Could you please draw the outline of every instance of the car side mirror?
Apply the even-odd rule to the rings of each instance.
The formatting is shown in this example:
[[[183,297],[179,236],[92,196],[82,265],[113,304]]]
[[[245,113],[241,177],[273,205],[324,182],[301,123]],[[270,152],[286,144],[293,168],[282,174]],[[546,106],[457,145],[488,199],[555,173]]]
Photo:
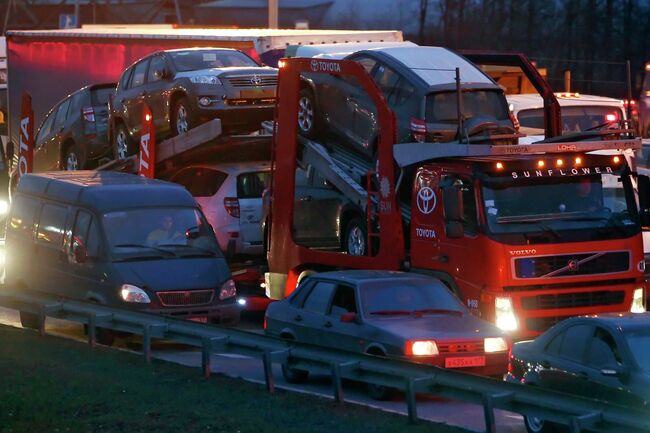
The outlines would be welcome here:
[[[75,243],[73,247],[73,256],[76,263],[81,264],[86,262],[87,258],[87,251],[84,245],[80,243]]]
[[[340,321],[344,323],[356,322],[357,316],[358,315],[354,312],[345,312],[347,313],[343,313],[340,317]]]
[[[187,229],[185,233],[185,235],[186,239],[190,239],[191,240],[196,239],[201,236],[200,235],[200,231],[198,227],[192,227],[188,229]]]
[[[158,79],[165,79],[169,78],[170,74],[168,70],[164,68],[159,70],[154,71],[154,76]]]

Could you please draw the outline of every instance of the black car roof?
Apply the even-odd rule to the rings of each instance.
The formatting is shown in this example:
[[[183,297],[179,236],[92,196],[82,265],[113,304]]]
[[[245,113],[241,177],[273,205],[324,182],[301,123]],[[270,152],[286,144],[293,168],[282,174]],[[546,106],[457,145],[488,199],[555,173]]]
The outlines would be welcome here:
[[[614,329],[620,329],[623,331],[629,331],[643,329],[650,329],[650,313],[635,313],[627,312],[625,313],[607,313],[595,315],[581,316],[570,319],[567,320],[572,321],[586,321],[595,325],[600,325],[607,328]]]
[[[433,280],[434,278],[419,274],[407,272],[375,270],[343,270],[341,271],[335,271],[318,273],[313,275],[314,277],[319,278],[333,279],[341,281],[345,281],[351,283],[355,283],[366,282],[376,280],[395,280],[418,279],[429,279]]]
[[[21,193],[49,198],[53,200],[82,206],[96,211],[100,213],[137,207],[176,206],[196,206],[195,201],[188,191],[180,185],[120,172],[96,171],[59,171],[25,175],[18,184],[17,191]]]

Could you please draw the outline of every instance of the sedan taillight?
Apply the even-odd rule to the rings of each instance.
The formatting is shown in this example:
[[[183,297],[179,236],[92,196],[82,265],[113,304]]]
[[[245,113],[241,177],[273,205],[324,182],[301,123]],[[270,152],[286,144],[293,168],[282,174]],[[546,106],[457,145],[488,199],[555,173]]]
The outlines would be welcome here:
[[[86,121],[91,122],[95,122],[95,114],[94,109],[91,105],[90,107],[84,107],[82,110],[83,119]]]
[[[240,217],[240,208],[238,198],[234,197],[227,197],[225,198],[224,199],[224,205],[225,209],[229,215],[233,217],[238,218]]]
[[[410,118],[410,126],[411,132],[415,141],[420,142],[424,142],[426,139],[426,123],[424,120],[416,118]]]

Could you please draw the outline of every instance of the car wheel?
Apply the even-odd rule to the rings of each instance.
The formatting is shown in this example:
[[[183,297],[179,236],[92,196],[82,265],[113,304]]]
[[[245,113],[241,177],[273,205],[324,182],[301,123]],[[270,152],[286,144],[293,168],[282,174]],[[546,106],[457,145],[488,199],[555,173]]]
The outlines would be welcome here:
[[[20,311],[19,316],[20,314],[20,321],[23,328],[34,329],[40,329],[40,319],[38,315],[24,311]]]
[[[365,256],[367,252],[367,230],[365,224],[361,218],[353,218],[346,226],[343,247],[344,251],[349,255],[354,256]]]
[[[285,380],[289,383],[295,384],[304,383],[308,380],[309,372],[304,370],[292,368],[287,365],[289,364],[283,363],[281,367],[283,376]]]
[[[80,158],[79,150],[75,144],[69,144],[64,153],[61,164],[62,164],[62,170],[69,171],[79,170],[83,168],[83,165]]]
[[[189,101],[186,97],[180,97],[175,103],[172,111],[172,115],[171,119],[172,123],[172,135],[175,136],[183,134],[189,130],[196,126],[192,113],[191,113]]]
[[[541,419],[537,417],[528,416],[524,416],[524,421],[526,429],[528,433],[554,433],[559,432],[555,424]]]
[[[309,88],[300,89],[298,107],[298,125],[300,134],[309,138],[314,138],[318,135],[319,127],[320,128],[317,109],[313,91]]]
[[[367,393],[369,396],[371,398],[378,401],[386,401],[390,400],[394,398],[397,392],[395,388],[388,387],[380,385],[372,384],[366,384]]]
[[[116,129],[113,141],[114,141],[113,146],[114,159],[119,160],[124,160],[129,156],[135,153],[126,127],[124,124],[120,123],[116,126]]]

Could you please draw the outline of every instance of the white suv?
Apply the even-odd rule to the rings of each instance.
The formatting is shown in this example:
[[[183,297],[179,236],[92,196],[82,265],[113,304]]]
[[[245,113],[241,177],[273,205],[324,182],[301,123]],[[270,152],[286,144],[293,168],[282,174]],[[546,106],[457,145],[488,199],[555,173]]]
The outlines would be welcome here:
[[[212,225],[220,247],[224,251],[239,255],[261,255],[263,251],[262,243],[263,239],[260,221],[262,213],[262,194],[270,180],[270,162],[247,162],[245,163],[227,163],[199,164],[186,167],[174,175],[170,180],[184,186],[195,198],[201,207],[208,221]]]

